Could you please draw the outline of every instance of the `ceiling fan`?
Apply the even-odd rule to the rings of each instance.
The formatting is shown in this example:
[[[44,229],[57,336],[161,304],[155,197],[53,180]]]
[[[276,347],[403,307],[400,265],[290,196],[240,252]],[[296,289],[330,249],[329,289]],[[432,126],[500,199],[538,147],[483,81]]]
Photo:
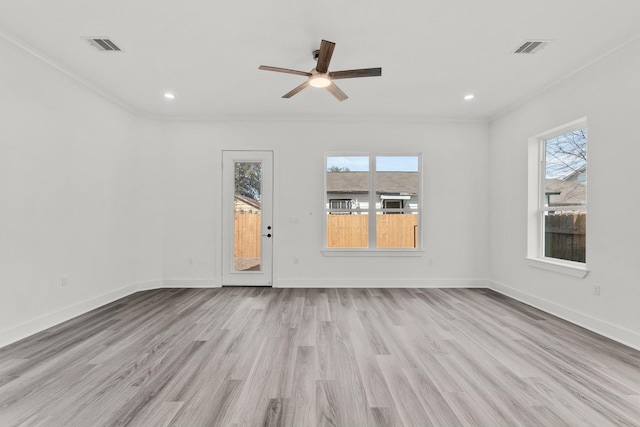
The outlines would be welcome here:
[[[316,67],[309,72],[300,71],[282,68],[261,65],[258,69],[263,70],[306,76],[308,80],[281,97],[284,98],[290,98],[309,86],[321,88],[325,88],[340,101],[345,101],[348,97],[341,89],[336,86],[333,80],[351,78],[381,76],[381,68],[373,68],[337,71],[329,72],[328,70],[335,45],[336,44],[322,39],[320,49],[313,52],[314,57],[317,61]]]

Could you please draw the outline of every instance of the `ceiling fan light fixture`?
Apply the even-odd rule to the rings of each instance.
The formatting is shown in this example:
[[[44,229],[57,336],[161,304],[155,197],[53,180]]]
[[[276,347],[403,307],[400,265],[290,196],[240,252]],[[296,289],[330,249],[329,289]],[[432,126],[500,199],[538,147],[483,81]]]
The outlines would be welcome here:
[[[319,88],[324,88],[330,85],[331,81],[329,77],[325,74],[316,74],[309,77],[309,84],[314,87]]]

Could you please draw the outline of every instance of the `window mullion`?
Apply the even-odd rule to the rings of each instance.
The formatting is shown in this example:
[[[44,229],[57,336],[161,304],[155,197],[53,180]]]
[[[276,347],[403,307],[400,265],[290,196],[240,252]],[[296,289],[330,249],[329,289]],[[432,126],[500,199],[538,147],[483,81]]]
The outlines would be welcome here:
[[[376,193],[375,189],[376,162],[375,163],[376,155],[370,155],[369,158],[369,215],[368,228],[369,226],[368,234],[369,238],[368,242],[369,244],[369,248],[376,248]]]

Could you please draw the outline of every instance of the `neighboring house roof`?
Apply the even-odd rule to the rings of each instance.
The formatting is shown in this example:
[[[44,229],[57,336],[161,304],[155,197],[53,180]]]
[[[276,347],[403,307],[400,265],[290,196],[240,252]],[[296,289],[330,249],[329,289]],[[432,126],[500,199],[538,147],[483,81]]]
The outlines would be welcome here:
[[[419,172],[376,172],[376,194],[392,194],[417,195],[419,187]],[[327,193],[342,193],[346,194],[361,193],[367,193],[369,189],[369,172],[327,172]]]
[[[236,201],[239,202],[243,203],[259,210],[261,207],[261,203],[253,198],[237,194],[235,196]]]
[[[546,179],[545,192],[548,193],[561,193],[559,194],[550,194],[550,206],[563,206],[583,204],[586,200],[586,187],[583,182],[569,181],[557,179]]]
[[[584,181],[586,174],[585,176],[586,170],[586,164],[578,169],[572,172],[565,177],[561,178],[562,180],[567,181],[574,181],[572,182],[581,181],[579,182]]]

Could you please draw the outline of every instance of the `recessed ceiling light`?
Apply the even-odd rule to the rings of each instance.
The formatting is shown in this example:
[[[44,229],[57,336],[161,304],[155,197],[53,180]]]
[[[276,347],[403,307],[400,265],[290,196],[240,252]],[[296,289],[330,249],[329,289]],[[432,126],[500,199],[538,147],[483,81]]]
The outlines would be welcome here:
[[[469,94],[465,96],[464,95],[464,100],[468,101],[474,99],[474,95],[473,94]]]
[[[163,94],[166,99],[175,99],[175,95],[173,93],[167,92]]]

